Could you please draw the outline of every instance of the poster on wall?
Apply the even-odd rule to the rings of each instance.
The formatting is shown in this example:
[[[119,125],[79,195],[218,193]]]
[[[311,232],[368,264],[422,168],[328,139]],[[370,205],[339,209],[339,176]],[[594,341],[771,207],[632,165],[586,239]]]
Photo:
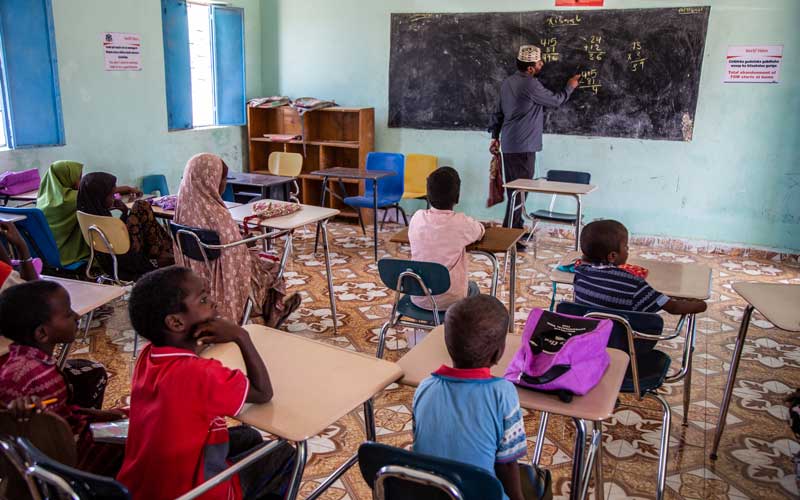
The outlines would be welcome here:
[[[783,45],[766,45],[764,46],[729,46],[726,58],[726,70],[723,83],[779,83],[780,69],[782,58]]]
[[[127,33],[107,32],[103,34],[103,46],[106,71],[141,71],[141,39],[139,34]]]
[[[558,7],[602,7],[604,3],[604,0],[555,0],[555,6]]]

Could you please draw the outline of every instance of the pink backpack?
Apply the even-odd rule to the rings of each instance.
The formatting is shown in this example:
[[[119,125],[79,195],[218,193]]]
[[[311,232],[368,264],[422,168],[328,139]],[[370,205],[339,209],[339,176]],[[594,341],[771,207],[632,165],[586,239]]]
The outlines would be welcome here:
[[[5,195],[16,195],[39,189],[40,177],[37,169],[30,169],[22,171],[10,171],[0,174],[0,194]]]
[[[525,324],[520,348],[506,370],[505,378],[517,385],[539,391],[556,393],[565,403],[571,401],[573,395],[584,395],[598,384],[610,363],[610,359],[606,349],[613,325],[612,321],[605,319],[593,319],[556,313],[536,308],[532,310]]]

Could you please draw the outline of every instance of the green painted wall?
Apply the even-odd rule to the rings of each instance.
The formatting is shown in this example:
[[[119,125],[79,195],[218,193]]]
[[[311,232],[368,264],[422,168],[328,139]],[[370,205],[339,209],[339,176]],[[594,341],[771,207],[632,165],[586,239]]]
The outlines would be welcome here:
[[[160,0],[53,0],[53,4],[62,106],[66,143],[63,147],[0,151],[0,170],[37,167],[44,171],[53,160],[66,159],[84,162],[86,171],[104,170],[116,174],[122,183],[137,183],[142,174],[161,173],[166,174],[171,188],[175,192],[186,161],[194,154],[206,151],[218,153],[234,168],[239,168],[246,153],[244,127],[215,127],[177,132],[167,132],[167,122]],[[142,70],[137,72],[105,72],[101,34],[108,31],[139,33],[142,38]],[[247,97],[261,95],[261,55],[260,0],[234,0],[230,5],[245,8],[246,71]]]
[[[689,143],[546,135],[543,153],[537,157],[537,176],[554,167],[590,171],[600,189],[586,198],[588,220],[599,217],[620,219],[636,234],[662,235],[800,250],[800,35],[795,25],[800,17],[800,2],[789,0],[754,2],[747,0],[672,1],[668,0],[606,0],[606,8],[631,8],[712,5],[693,141]],[[425,131],[387,128],[389,42],[390,12],[454,12],[552,9],[554,0],[453,0],[446,2],[403,0],[266,0],[261,3],[264,93],[331,98],[344,105],[364,105],[376,107],[376,150],[436,154],[443,165],[454,165],[461,173],[463,191],[459,208],[474,216],[501,218],[502,208],[486,209],[488,154],[488,134],[477,132]],[[727,45],[784,44],[784,60],[780,85],[722,84]]]

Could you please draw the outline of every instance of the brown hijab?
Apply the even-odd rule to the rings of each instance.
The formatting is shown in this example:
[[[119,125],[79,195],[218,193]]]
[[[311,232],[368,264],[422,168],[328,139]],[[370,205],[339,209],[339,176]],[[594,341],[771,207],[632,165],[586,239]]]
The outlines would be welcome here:
[[[217,231],[222,245],[237,241],[242,238],[238,225],[232,218],[219,193],[219,188],[223,173],[223,160],[217,156],[207,152],[193,156],[187,163],[179,190],[174,218],[177,223],[188,226]],[[242,318],[245,304],[250,293],[252,271],[249,253],[245,245],[223,250],[219,259],[213,262],[211,276],[203,262],[185,259],[187,265],[196,273],[208,279],[211,285],[212,297],[221,316],[238,323]],[[179,255],[179,250],[175,247],[175,256]]]

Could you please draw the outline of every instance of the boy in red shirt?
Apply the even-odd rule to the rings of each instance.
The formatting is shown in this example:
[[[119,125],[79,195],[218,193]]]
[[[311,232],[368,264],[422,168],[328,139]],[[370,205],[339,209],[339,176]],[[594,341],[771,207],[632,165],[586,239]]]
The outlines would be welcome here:
[[[271,400],[273,394],[268,372],[245,330],[233,323],[218,318],[206,281],[185,268],[173,266],[148,273],[137,282],[130,295],[129,312],[134,329],[151,342],[142,352],[135,369],[132,384],[129,432],[123,466],[117,478],[128,487],[134,499],[151,500],[176,498],[222,471],[262,441],[260,434],[246,425],[227,429],[225,417],[235,417],[246,403],[262,404]],[[266,456],[203,495],[204,499],[270,498],[266,495],[283,495],[293,463],[294,449],[284,443]],[[219,361],[200,358],[198,354],[206,344],[235,342],[241,350],[247,373],[225,367]]]

